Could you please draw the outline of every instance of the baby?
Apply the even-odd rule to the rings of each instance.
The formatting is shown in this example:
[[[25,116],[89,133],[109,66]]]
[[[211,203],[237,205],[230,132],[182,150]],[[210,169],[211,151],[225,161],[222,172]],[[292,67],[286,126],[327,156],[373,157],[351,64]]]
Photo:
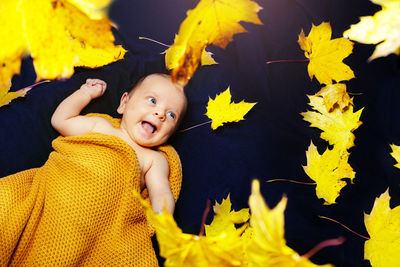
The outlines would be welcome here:
[[[122,139],[135,151],[140,167],[140,189],[147,187],[152,207],[155,212],[161,212],[165,205],[169,213],[173,213],[175,204],[168,180],[169,170],[168,162],[164,155],[152,148],[161,145],[166,142],[176,129],[186,109],[187,101],[182,87],[172,82],[170,76],[165,74],[151,74],[140,81],[130,92],[126,92],[122,95],[117,112],[123,116],[119,128],[115,128],[110,121],[102,117],[92,116],[83,116],[79,115],[83,108],[92,100],[103,95],[107,86],[104,81],[97,79],[89,79],[75,92],[60,103],[53,115],[51,121],[54,128],[63,136],[70,136],[79,135],[89,132],[96,132],[116,136]]]
[[[0,266],[138,266],[158,266],[151,240],[154,230],[147,220],[145,211],[134,195],[134,191],[140,191],[141,197],[150,202],[155,212],[161,212],[165,207],[172,215],[180,189],[182,176],[180,160],[175,150],[170,145],[163,145],[175,130],[186,109],[186,100],[183,88],[173,83],[167,74],[152,74],[141,80],[131,91],[123,94],[117,112],[123,115],[121,119],[116,119],[104,114],[79,115],[82,109],[93,99],[102,96],[106,89],[106,82],[96,79],[90,79],[58,106],[52,117],[52,124],[63,136],[56,138],[52,143],[54,150],[43,166],[23,171],[0,179]]]

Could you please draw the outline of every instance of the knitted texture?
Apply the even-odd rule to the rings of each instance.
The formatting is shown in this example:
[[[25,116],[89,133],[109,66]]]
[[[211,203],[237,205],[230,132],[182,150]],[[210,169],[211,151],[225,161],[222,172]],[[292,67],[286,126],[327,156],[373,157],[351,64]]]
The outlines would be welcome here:
[[[80,136],[60,137],[53,141],[53,150],[44,166],[22,172],[0,179],[0,266],[10,265],[45,266],[68,266],[85,265],[108,266],[157,266],[158,264],[152,245],[151,238],[155,230],[148,224],[144,209],[132,193],[135,190],[140,192],[140,167],[134,150],[121,139],[114,136],[91,132]],[[168,158],[170,169],[170,186],[176,202],[181,186],[182,171],[180,161],[176,151],[170,146],[166,145],[156,148]],[[118,120],[104,115],[116,126],[120,125]],[[140,194],[149,201],[147,189],[144,189]]]

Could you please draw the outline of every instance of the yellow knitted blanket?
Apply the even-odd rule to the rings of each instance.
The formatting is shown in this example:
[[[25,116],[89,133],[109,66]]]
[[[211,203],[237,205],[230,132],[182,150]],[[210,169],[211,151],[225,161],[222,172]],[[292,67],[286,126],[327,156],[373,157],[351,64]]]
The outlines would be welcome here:
[[[25,171],[0,179],[0,266],[10,265],[21,266],[71,266],[84,265],[107,266],[158,266],[157,260],[152,246],[151,237],[154,231],[147,221],[145,212],[138,200],[133,196],[132,191],[139,191],[140,167],[135,153],[131,147],[118,137],[91,132],[80,136],[60,137],[53,141],[54,152],[50,154],[48,161],[42,167]],[[175,150],[169,145],[156,148],[167,157],[170,167],[170,184],[175,200],[180,192],[182,174],[180,160]],[[119,120],[106,116],[115,126],[119,126]],[[140,194],[149,201],[146,188]]]

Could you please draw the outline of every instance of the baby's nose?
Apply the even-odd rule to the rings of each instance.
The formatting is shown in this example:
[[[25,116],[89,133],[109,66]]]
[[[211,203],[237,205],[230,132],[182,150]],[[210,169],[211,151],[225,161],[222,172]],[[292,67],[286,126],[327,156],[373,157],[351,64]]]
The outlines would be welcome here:
[[[155,111],[154,114],[156,116],[161,120],[164,120],[165,118],[165,112],[159,111]]]

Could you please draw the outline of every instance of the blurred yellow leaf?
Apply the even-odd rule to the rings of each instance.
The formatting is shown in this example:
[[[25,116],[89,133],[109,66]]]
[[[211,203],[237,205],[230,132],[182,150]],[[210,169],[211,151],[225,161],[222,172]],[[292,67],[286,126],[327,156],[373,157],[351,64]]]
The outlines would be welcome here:
[[[26,95],[27,90],[21,90],[13,92],[9,92],[9,88],[5,87],[1,88],[0,86],[0,107],[8,104],[14,99],[20,97],[22,97]]]
[[[310,127],[317,127],[323,131],[320,136],[323,139],[329,142],[329,144],[337,146],[338,149],[346,150],[353,146],[355,137],[352,132],[358,128],[362,123],[359,119],[363,109],[358,110],[357,112],[353,113],[353,107],[350,105],[347,110],[343,112],[339,109],[336,109],[331,112],[329,112],[324,104],[324,101],[322,97],[314,96],[308,96],[310,100],[309,105],[316,111],[309,111],[301,113],[304,120],[311,123]]]
[[[232,211],[231,208],[230,194],[228,197],[222,200],[221,204],[217,203],[213,206],[214,214],[214,218],[210,225],[205,225],[205,232],[207,237],[217,236],[224,232],[229,233],[235,234],[237,230],[236,229],[235,224],[241,224],[246,222],[249,218],[249,209],[247,208],[242,209],[239,211]]]
[[[348,106],[353,104],[352,100],[350,99],[349,95],[346,90],[346,85],[341,83],[338,83],[334,84],[328,85],[322,88],[319,92],[314,95],[318,96],[322,96],[324,104],[328,111],[328,112],[332,112],[337,106],[342,112],[345,111],[348,107]]]
[[[238,229],[235,233],[231,234],[224,232],[217,236],[211,237],[188,234],[182,233],[182,231],[177,225],[172,216],[165,209],[162,214],[154,213],[149,203],[143,200],[137,191],[133,193],[142,203],[146,210],[147,217],[150,222],[155,228],[160,250],[160,255],[166,259],[164,265],[167,267],[182,267],[191,266],[195,267],[236,266],[243,266],[243,246],[240,239],[240,235],[242,231]]]
[[[19,5],[20,0],[9,0],[1,2],[0,6],[0,37],[1,41],[0,48],[0,88],[11,88],[11,79],[14,74],[19,73],[21,61],[20,58],[24,56],[28,47],[25,39],[22,21],[22,14]]]
[[[107,7],[114,1],[112,0],[68,0],[77,7],[92,19],[101,19],[106,17],[106,15]]]
[[[303,267],[319,266],[312,263],[309,259],[302,257],[292,249],[286,245],[286,241],[284,238],[284,211],[286,207],[287,198],[283,197],[281,201],[272,209],[267,206],[260,192],[260,186],[258,180],[254,180],[252,184],[252,192],[249,201],[251,212],[250,224],[254,232],[253,238],[245,248],[246,254],[248,258],[248,266],[253,267],[265,266],[284,267],[290,266]],[[326,267],[332,265],[322,265]]]
[[[37,76],[37,80],[44,79],[67,78],[73,74],[75,66],[98,67],[123,58],[125,51],[122,47],[113,45],[114,39],[111,30],[110,21],[106,18],[99,20],[92,20],[68,0],[53,1],[49,0],[38,0],[34,1],[22,0],[12,0],[1,3],[0,12],[0,22],[2,26],[0,30],[0,36],[2,40],[0,52],[0,61],[2,65],[0,77],[0,84],[9,88],[12,76],[19,72],[21,59],[28,53],[32,56]]]
[[[249,103],[242,101],[239,103],[235,103],[231,102],[230,88],[228,87],[224,92],[216,96],[214,100],[210,98],[209,99],[207,107],[207,112],[205,115],[209,117],[212,121],[211,126],[213,130],[217,129],[220,126],[227,122],[237,122],[244,119],[245,114],[257,103]]]
[[[342,189],[347,183],[341,179],[346,178],[350,178],[351,182],[355,176],[355,173],[348,162],[349,154],[346,150],[337,149],[335,145],[332,150],[327,149],[322,155],[319,154],[316,146],[312,142],[306,152],[307,161],[307,165],[303,166],[304,170],[310,178],[316,182],[316,191],[317,197],[325,200],[325,204],[334,204]]]
[[[312,25],[312,29],[307,37],[302,30],[299,36],[298,42],[305,55],[310,61],[308,65],[308,72],[311,79],[315,76],[319,83],[324,84],[332,84],[332,79],[338,82],[354,78],[354,74],[350,67],[342,62],[352,51],[353,47],[353,43],[345,38],[341,38],[331,39],[332,32],[330,24],[331,23],[325,22],[317,26]]]
[[[390,207],[390,201],[389,190],[386,190],[380,197],[375,200],[374,205],[370,214],[364,214],[364,219],[365,225],[370,237],[370,239],[365,242],[364,249],[364,258],[370,261],[371,265],[375,267],[398,266],[400,259],[400,205],[392,209]]]
[[[390,145],[390,146],[392,150],[392,152],[390,153],[394,159],[395,159],[397,163],[394,166],[400,169],[400,146],[397,146],[393,144]]]
[[[361,43],[370,44],[378,44],[375,49],[369,60],[372,60],[379,57],[383,57],[393,53],[400,55],[400,0],[372,0],[374,3],[382,6],[382,10],[378,11],[372,16],[365,16],[360,18],[360,22],[351,26],[350,28],[343,33],[344,36]]]
[[[212,56],[213,56],[213,53],[211,52],[209,52],[204,49],[201,56],[201,65],[203,66],[207,65],[211,65],[218,64],[214,59]]]
[[[180,26],[179,32],[175,39],[174,44],[167,50],[165,61],[168,69],[173,69],[172,74],[173,80],[185,85],[192,76],[194,72],[197,68],[202,56],[203,51],[207,45],[213,44],[222,48],[225,48],[229,42],[233,40],[233,35],[239,33],[247,31],[237,22],[242,21],[258,24],[262,24],[258,17],[257,13],[261,8],[258,4],[250,0],[221,0],[217,1],[211,0],[201,0],[195,8],[187,12],[187,16]]]

